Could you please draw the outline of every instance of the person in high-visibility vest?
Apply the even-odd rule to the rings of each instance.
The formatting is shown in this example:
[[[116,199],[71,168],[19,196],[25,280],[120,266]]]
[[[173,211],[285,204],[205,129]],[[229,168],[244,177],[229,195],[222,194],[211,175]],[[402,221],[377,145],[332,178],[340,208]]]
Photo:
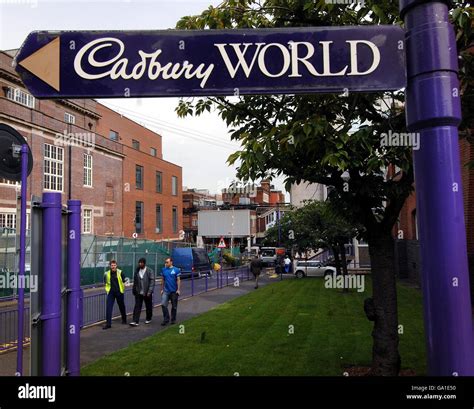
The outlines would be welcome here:
[[[122,318],[122,324],[127,324],[126,310],[124,300],[124,291],[125,289],[123,272],[117,268],[117,262],[114,260],[110,260],[110,269],[104,273],[104,278],[105,290],[107,294],[106,315],[106,323],[102,329],[107,329],[111,328],[112,314],[114,303],[116,299]]]

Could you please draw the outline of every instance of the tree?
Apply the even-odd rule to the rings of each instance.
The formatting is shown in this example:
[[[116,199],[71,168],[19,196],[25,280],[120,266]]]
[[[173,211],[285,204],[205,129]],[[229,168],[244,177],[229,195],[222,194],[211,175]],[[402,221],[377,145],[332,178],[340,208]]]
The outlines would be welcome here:
[[[394,243],[391,232],[406,199],[413,189],[413,171],[410,147],[383,146],[381,136],[389,131],[406,132],[403,108],[404,93],[383,93],[361,94],[355,93],[344,96],[331,94],[270,96],[241,96],[234,102],[224,97],[210,97],[197,100],[182,100],[177,108],[178,115],[198,115],[214,106],[223,120],[232,128],[232,138],[241,142],[242,148],[227,159],[230,164],[238,164],[237,176],[244,181],[285,175],[287,186],[302,181],[324,184],[331,187],[330,198],[351,222],[360,222],[364,228],[363,237],[368,241],[372,270],[373,294],[364,307],[368,318],[374,322],[373,341],[372,375],[397,375],[400,367],[396,280],[394,270]],[[366,1],[364,5],[342,5],[326,4],[324,0],[269,0],[262,2],[254,0],[227,0],[217,7],[210,7],[200,15],[183,17],[176,26],[183,29],[318,26],[337,26],[361,24],[400,24],[397,3],[389,1]],[[393,176],[387,175],[386,171],[392,165],[401,170]],[[343,175],[349,176],[343,181]]]
[[[310,250],[320,248],[322,244],[317,237],[308,226],[303,224],[301,214],[294,208],[286,212],[279,221],[279,228],[277,224],[267,230],[266,234],[263,241],[264,245],[269,245],[276,246],[279,240],[280,245],[292,249],[297,253],[304,254]]]
[[[361,226],[354,226],[345,219],[343,215],[338,212],[337,207],[332,203],[328,201],[324,202],[310,200],[303,203],[303,207],[297,208],[286,214],[280,221],[281,238],[280,243],[288,248],[292,248],[302,254],[310,250],[316,251],[323,248],[332,250],[335,260],[337,272],[339,274],[347,275],[347,263],[345,255],[345,244],[351,239],[357,235],[361,230]],[[270,244],[277,243],[278,226],[274,226],[267,231],[265,238],[265,243]]]
[[[312,201],[305,201],[301,210],[303,214],[302,219],[304,225],[312,225],[320,241],[328,248],[332,249],[334,256],[338,274],[342,273],[346,277],[348,273],[347,269],[346,252],[345,245],[354,237],[356,236],[363,230],[361,226],[350,223],[338,209],[336,204],[329,201],[324,202]]]

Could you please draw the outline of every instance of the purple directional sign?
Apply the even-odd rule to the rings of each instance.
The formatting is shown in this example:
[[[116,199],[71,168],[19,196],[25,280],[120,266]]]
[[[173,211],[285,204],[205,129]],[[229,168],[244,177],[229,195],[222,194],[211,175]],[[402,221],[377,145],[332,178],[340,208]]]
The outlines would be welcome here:
[[[30,93],[39,98],[97,98],[148,97],[262,94],[299,94],[319,92],[370,91],[394,90],[404,88],[406,83],[404,32],[399,26],[347,26],[343,27],[317,27],[282,29],[126,31],[38,31],[30,33],[15,58],[16,69]]]

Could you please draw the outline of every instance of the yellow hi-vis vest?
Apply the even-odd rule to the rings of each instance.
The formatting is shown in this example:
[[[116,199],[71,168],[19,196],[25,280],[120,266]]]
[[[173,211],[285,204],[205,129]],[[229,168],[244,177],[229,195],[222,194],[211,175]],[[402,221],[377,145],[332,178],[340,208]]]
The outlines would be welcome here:
[[[111,288],[111,272],[109,269],[105,274],[106,278],[106,282],[105,287],[106,293],[108,294]],[[124,293],[124,284],[122,280],[122,271],[119,269],[117,269],[117,277],[119,285],[120,291],[122,293]]]

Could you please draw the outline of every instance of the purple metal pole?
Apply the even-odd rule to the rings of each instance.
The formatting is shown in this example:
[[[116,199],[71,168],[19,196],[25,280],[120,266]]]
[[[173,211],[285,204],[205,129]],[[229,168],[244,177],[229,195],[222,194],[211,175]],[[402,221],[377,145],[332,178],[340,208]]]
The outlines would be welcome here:
[[[442,1],[400,0],[401,14],[405,21],[408,83],[406,91],[407,130],[420,133],[420,148],[414,155],[418,217],[422,264],[423,297],[429,374],[443,376],[474,375],[474,343],[467,257],[467,252],[457,126],[461,118],[459,82],[457,76],[457,54],[454,31],[448,20],[448,6]]]
[[[67,334],[67,373],[71,376],[79,376],[80,372],[80,329],[82,318],[80,276],[81,233],[81,200],[70,200],[67,202],[69,211],[68,218],[68,262],[67,283],[68,289]]]
[[[23,351],[24,329],[24,289],[26,241],[26,206],[27,186],[28,164],[28,145],[24,144],[21,147],[21,198],[20,221],[20,240],[19,259],[18,288],[18,331],[17,354],[17,373],[20,377],[23,373]]]
[[[42,261],[43,265],[42,270],[43,274],[42,283],[42,313],[41,317],[42,325],[42,367],[41,374],[44,376],[59,376],[61,365],[61,235],[62,231],[61,226],[61,193],[43,193],[43,233],[42,242],[43,248]]]
[[[219,289],[219,283],[221,279],[222,281],[222,249],[220,249],[219,254],[220,254],[219,256],[220,268],[217,277],[217,286]]]

